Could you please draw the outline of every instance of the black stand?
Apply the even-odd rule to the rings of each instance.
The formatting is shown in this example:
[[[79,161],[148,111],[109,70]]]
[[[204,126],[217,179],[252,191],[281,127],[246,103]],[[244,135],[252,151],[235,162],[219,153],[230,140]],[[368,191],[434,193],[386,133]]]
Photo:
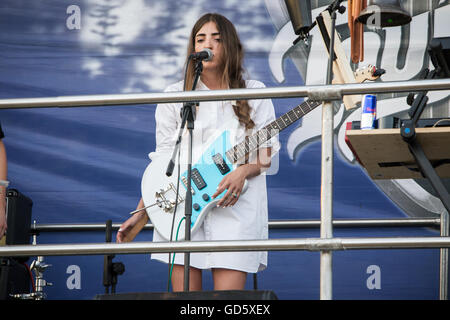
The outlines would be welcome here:
[[[447,212],[441,212],[441,236],[448,237],[448,217],[450,213],[450,197],[448,192],[423,150],[419,142],[416,138],[416,133],[415,129],[417,122],[428,102],[427,91],[423,91],[418,93],[415,99],[413,93],[408,94],[407,103],[411,106],[409,112],[410,119],[404,121],[401,125],[401,134],[402,138],[408,145],[408,147],[416,162],[423,177],[428,180],[442,202]],[[441,248],[440,259],[441,259],[440,278],[441,278],[440,291],[439,295],[441,300],[447,300],[448,272],[448,256],[447,249]],[[450,76],[447,68],[441,68],[440,61],[433,59],[433,55],[431,55],[433,63],[436,69],[430,72],[427,68],[423,71],[422,78],[427,79],[432,79],[439,76],[444,72],[444,76]],[[444,61],[444,66],[447,64]]]
[[[117,281],[118,275],[124,274],[125,268],[122,262],[113,263],[112,260],[116,255],[104,255],[104,263],[103,284],[105,287],[105,293],[108,294],[109,292],[109,288],[111,285],[111,293],[115,294],[115,288]],[[110,243],[112,234],[112,221],[107,219],[106,224],[106,242]]]
[[[177,153],[181,142],[183,130],[187,122],[187,127],[189,134],[187,172],[187,186],[185,201],[185,241],[191,241],[191,230],[192,204],[191,181],[192,158],[193,138],[193,133],[197,102],[185,102],[181,111],[182,122],[176,144],[166,174],[167,176],[171,176],[174,167],[175,159]],[[184,291],[189,291],[189,278],[190,256],[190,252],[185,252],[184,259]],[[201,73],[203,69],[203,65],[201,60],[197,60],[195,67],[195,76],[192,88],[193,92],[197,85]]]
[[[418,92],[416,98],[412,93],[408,95],[407,103],[412,106],[411,107],[408,113],[411,118],[402,122],[401,129],[401,135],[403,139],[408,145],[408,147],[416,162],[423,177],[427,178],[438,195],[442,202],[448,213],[450,213],[450,197],[448,192],[429,160],[426,156],[419,142],[417,141],[415,128],[416,124],[428,102],[427,91]],[[436,70],[430,71],[426,69],[422,73],[422,78],[427,79],[433,79],[437,74]]]

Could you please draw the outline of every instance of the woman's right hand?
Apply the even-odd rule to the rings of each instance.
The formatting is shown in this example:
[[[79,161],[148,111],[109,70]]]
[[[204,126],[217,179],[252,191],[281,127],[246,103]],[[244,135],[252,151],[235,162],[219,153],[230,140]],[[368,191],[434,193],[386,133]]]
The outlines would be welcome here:
[[[130,238],[133,239],[136,235],[142,228],[148,220],[148,217],[145,210],[142,210],[137,212],[123,223],[120,227],[117,233],[116,238],[116,242],[119,243],[127,242],[131,241]],[[141,198],[136,209],[136,210],[144,208],[144,203],[142,198]],[[133,230],[137,224],[139,226],[138,230]]]
[[[136,214],[131,217],[122,224],[119,229],[116,236],[116,241],[117,243],[121,243],[126,242],[125,239],[129,232],[134,226],[136,223]]]
[[[128,242],[132,240],[142,228],[148,220],[148,217],[144,209],[141,211],[136,213],[122,224],[119,229],[116,236],[116,242],[119,243]],[[137,229],[135,228],[138,223],[140,228]]]

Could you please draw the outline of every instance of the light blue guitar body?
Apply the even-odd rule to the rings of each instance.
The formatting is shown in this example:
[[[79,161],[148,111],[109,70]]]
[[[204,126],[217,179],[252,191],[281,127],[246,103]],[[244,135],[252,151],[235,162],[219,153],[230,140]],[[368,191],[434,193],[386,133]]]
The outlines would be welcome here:
[[[224,195],[227,192],[225,191],[213,200],[212,198],[219,184],[225,175],[233,171],[233,164],[226,158],[225,154],[232,146],[230,142],[230,135],[229,131],[224,131],[221,135],[214,140],[196,163],[192,165],[192,169],[193,181],[191,183],[191,187],[193,191],[192,200],[193,207],[192,209],[191,228],[193,228],[197,221],[201,213],[205,210],[206,212],[213,208],[216,204]],[[213,157],[216,156],[221,157],[227,169],[226,172],[221,172],[218,167],[214,162]],[[186,181],[188,173],[187,170],[181,174],[182,182],[186,189],[183,190],[183,194],[187,188],[184,182]],[[204,182],[205,186],[195,183],[195,177],[197,173]]]

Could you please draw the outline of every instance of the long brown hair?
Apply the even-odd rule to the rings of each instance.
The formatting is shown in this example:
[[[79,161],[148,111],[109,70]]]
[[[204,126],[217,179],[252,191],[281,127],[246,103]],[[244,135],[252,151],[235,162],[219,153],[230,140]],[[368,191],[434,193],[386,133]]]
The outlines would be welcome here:
[[[220,34],[223,48],[223,53],[224,61],[222,61],[222,83],[227,84],[229,88],[245,88],[246,86],[243,76],[244,70],[242,66],[244,54],[243,48],[236,30],[234,26],[228,19],[221,15],[216,13],[208,13],[200,17],[195,24],[191,32],[189,40],[187,55],[188,56],[195,51],[195,37],[204,24],[211,22],[215,23]],[[250,106],[246,100],[239,100],[233,107],[234,111],[240,122],[247,129],[251,129],[256,125],[250,117]],[[191,90],[194,78],[194,63],[192,59],[187,67],[185,89]],[[189,59],[185,59],[187,64]]]

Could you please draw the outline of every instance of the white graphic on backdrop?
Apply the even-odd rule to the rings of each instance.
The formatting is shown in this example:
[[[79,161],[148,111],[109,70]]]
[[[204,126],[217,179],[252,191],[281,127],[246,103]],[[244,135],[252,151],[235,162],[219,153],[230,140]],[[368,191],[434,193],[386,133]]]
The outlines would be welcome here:
[[[444,4],[434,10],[433,23],[426,2],[419,6],[415,3],[413,18],[410,24],[404,28],[400,27],[387,28],[377,31],[366,31],[364,35],[364,62],[360,65],[372,64],[387,71],[381,81],[396,81],[414,79],[424,67],[434,68],[431,64],[425,64],[426,51],[431,27],[435,37],[450,36],[450,22],[445,17],[450,16],[450,5]],[[301,42],[295,46],[291,44],[296,38],[283,1],[274,1],[266,0],[266,5],[278,33],[274,41],[269,57],[269,64],[274,78],[280,83],[284,81],[283,60],[287,58],[292,59],[306,85],[315,85],[324,84],[328,57],[319,31],[317,27],[312,30],[308,45]],[[408,214],[412,216],[435,215],[445,210],[440,200],[435,197],[411,179],[404,180],[379,180],[374,182],[392,201],[396,203]],[[321,133],[321,111],[320,106],[302,118],[301,125],[294,130],[288,139],[287,152],[292,160],[300,157],[303,147],[312,142],[320,139]],[[338,107],[334,117],[334,127],[341,158],[351,164],[355,164],[355,158],[345,142],[345,123],[361,119],[361,108],[346,111],[342,104]],[[391,94],[389,95],[378,95],[377,118],[381,119],[404,112],[409,109],[405,94]],[[448,116],[450,112],[448,101],[449,91],[429,91],[429,110],[438,110],[441,115]],[[347,14],[337,14],[336,26],[338,30],[345,31],[347,27]],[[350,52],[350,40],[348,36],[341,39],[348,57]],[[327,7],[316,8],[312,7],[312,18],[316,16]]]
[[[82,66],[93,78],[107,73],[107,63],[108,57],[118,57],[125,52],[133,52],[133,46],[139,46],[137,56],[127,56],[127,60],[132,60],[132,64],[126,74],[128,83],[120,89],[122,93],[156,91],[161,92],[169,85],[182,79],[188,39],[193,24],[203,13],[219,11],[216,5],[208,0],[197,0],[193,6],[192,1],[182,0],[176,2],[176,11],[173,7],[175,2],[165,1],[124,0],[101,0],[87,3],[82,9],[82,16],[83,26],[80,33],[80,40],[84,47],[94,53],[86,57]],[[248,55],[261,52],[269,52],[272,41],[264,27],[268,26],[265,9],[259,1],[240,1],[232,0],[223,5],[227,11],[227,17],[232,20],[244,41],[244,46]],[[249,66],[248,72],[253,75],[259,66]]]

